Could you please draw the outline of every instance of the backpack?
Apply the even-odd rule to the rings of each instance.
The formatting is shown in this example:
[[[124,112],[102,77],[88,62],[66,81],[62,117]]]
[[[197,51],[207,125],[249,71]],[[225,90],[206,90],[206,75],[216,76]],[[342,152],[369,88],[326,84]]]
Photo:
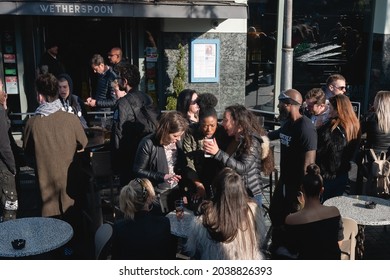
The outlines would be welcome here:
[[[141,106],[135,106],[131,103],[129,99],[127,100],[130,104],[134,114],[136,126],[136,135],[141,138],[147,135],[156,131],[159,117],[160,117],[160,112],[157,108],[153,103],[151,99],[149,103],[146,103],[143,99]]]
[[[374,161],[372,164],[372,168],[371,169],[372,175],[376,178],[377,184],[377,188],[378,194],[389,194],[390,180],[389,181],[390,169],[390,163],[388,159],[387,157],[386,159],[386,152],[382,151],[380,152],[379,156],[376,155],[373,149],[370,149],[371,156],[373,157]]]

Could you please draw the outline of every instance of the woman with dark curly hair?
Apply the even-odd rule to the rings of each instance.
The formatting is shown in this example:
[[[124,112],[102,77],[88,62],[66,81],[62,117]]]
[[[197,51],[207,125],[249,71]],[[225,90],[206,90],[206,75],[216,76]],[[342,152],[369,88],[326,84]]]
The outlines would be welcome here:
[[[236,105],[227,107],[224,113],[222,125],[229,136],[233,136],[225,151],[220,149],[216,140],[204,142],[204,151],[212,155],[217,160],[221,162],[223,166],[230,167],[243,177],[243,180],[249,196],[254,198],[261,207],[262,198],[261,189],[263,185],[261,175],[261,171],[265,174],[269,174],[273,171],[274,167],[273,155],[270,151],[269,140],[264,130],[259,124],[254,114],[248,110],[242,105]]]

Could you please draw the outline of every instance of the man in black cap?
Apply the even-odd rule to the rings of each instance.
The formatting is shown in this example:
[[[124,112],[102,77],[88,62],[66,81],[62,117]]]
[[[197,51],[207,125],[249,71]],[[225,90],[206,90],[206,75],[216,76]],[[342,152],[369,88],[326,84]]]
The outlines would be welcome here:
[[[39,65],[40,74],[43,74],[50,73],[57,77],[61,74],[65,73],[65,69],[63,65],[58,58],[58,49],[59,51],[58,43],[55,41],[47,41],[45,45],[46,49],[46,51],[42,56],[40,66]]]
[[[297,195],[301,185],[303,177],[306,172],[306,168],[310,163],[315,163],[315,159],[317,146],[317,133],[315,127],[309,118],[301,114],[302,98],[301,94],[295,89],[290,89],[280,94],[278,108],[280,113],[279,117],[282,122],[281,127],[277,130],[267,133],[270,140],[280,139],[280,178],[274,192],[270,206],[270,216],[273,228],[272,242],[273,246],[271,250],[283,245],[283,233],[281,230],[287,215],[297,211],[298,203]]]

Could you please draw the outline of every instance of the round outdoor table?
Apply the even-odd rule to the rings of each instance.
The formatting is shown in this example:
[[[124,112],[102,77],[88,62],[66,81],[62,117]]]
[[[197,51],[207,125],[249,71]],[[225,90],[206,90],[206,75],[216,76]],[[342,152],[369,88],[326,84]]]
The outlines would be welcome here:
[[[363,195],[352,195],[350,196],[340,196],[331,198],[325,201],[323,205],[331,206],[335,206],[339,209],[341,216],[346,217],[352,218],[357,222],[359,230],[357,237],[357,254],[360,259],[362,258],[364,251],[364,229],[366,225],[373,226],[382,226],[390,224],[390,201],[376,197],[367,196]],[[368,200],[376,203],[376,207],[372,209],[366,208],[365,204]]]
[[[18,257],[23,257],[47,253],[64,245],[73,237],[73,230],[70,224],[64,221],[58,219],[43,217],[33,217],[29,218],[24,218],[7,221],[0,224],[0,256],[13,258]],[[25,239],[26,241],[25,247],[21,249],[14,249],[11,243],[15,239]]]
[[[172,234],[179,237],[186,238],[188,237],[190,229],[190,226],[192,221],[195,217],[192,211],[185,208],[184,213],[184,217],[181,219],[177,219],[175,211],[171,211],[165,216],[168,217],[170,221],[171,229],[171,234]]]

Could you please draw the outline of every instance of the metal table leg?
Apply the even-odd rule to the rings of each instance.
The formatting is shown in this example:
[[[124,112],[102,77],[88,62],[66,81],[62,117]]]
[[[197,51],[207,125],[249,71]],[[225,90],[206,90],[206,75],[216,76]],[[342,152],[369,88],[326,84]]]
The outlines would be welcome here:
[[[358,225],[358,233],[356,239],[357,240],[356,249],[357,259],[363,259],[364,249],[365,232],[364,234],[365,226],[363,225]]]

